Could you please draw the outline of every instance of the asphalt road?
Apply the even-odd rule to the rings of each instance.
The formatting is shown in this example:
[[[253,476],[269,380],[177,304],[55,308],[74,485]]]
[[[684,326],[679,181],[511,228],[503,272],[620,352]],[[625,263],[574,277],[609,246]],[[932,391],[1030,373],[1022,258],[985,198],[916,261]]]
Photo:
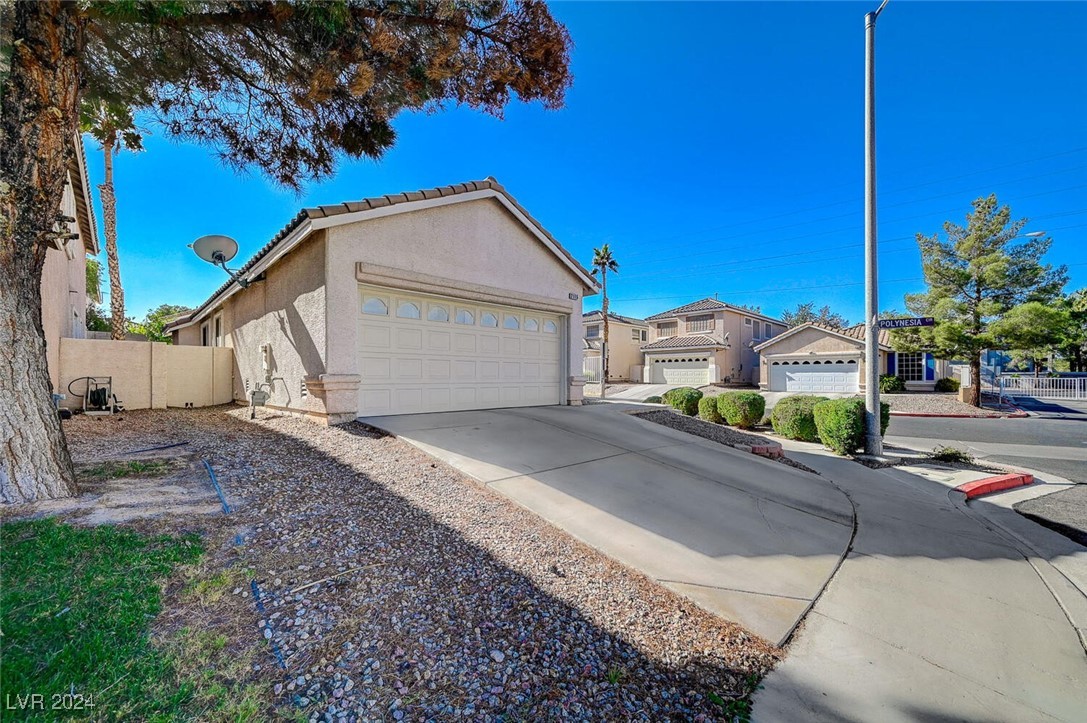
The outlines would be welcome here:
[[[894,417],[888,430],[888,441],[893,444],[897,440],[914,447],[927,448],[940,444],[965,449],[978,457],[1062,476],[1074,482],[1087,483],[1087,402],[1057,402],[1020,398],[1017,402],[1020,407],[1037,415],[1021,419],[973,419]]]

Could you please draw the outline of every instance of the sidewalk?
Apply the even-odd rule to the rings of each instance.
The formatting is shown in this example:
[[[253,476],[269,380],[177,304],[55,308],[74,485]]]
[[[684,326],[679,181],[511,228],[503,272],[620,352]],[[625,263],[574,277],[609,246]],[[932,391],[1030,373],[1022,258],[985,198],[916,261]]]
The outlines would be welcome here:
[[[1087,679],[1087,655],[1065,609],[1078,616],[1087,608],[1087,601],[1059,570],[1079,571],[1087,552],[1037,526],[1018,531],[1040,542],[1028,548],[1000,524],[1018,524],[1018,516],[983,497],[967,506],[949,489],[952,483],[895,468],[876,470],[825,453],[814,445],[785,441],[787,452],[842,487],[856,505],[858,528],[852,551],[794,638],[785,661],[767,677],[755,699],[754,720],[916,721],[921,720],[1082,720]]]

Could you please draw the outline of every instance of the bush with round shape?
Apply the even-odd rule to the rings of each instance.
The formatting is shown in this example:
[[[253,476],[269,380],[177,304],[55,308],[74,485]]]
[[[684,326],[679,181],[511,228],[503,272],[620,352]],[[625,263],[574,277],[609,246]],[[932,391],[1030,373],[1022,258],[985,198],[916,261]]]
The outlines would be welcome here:
[[[674,392],[670,398],[670,405],[676,410],[689,416],[693,416],[697,414],[699,409],[699,402],[703,396],[702,392],[696,389],[690,388],[682,388]]]
[[[936,392],[947,393],[951,393],[958,392],[960,388],[960,381],[954,378],[947,377],[939,379],[935,382],[934,389]]]
[[[651,396],[642,401],[645,403],[656,404],[660,404],[664,403],[661,396]]]
[[[796,395],[783,398],[773,408],[770,415],[770,421],[775,433],[790,439],[812,442],[818,442],[819,438],[814,419],[813,407],[823,401],[827,401],[827,397],[808,395]]]
[[[676,388],[670,389],[664,392],[661,396],[664,404],[671,404],[673,396],[682,391],[695,389],[692,387],[678,387]]]
[[[881,392],[886,393],[896,393],[906,391],[906,384],[904,379],[900,376],[888,374],[884,374],[879,376],[879,387]]]
[[[737,391],[723,393],[717,396],[718,410],[725,423],[743,429],[751,429],[762,420],[765,410],[765,398],[757,392]]]
[[[819,439],[829,449],[840,455],[852,454],[865,445],[865,399],[857,397],[828,400],[814,404],[813,415]],[[890,420],[890,404],[880,403],[880,428],[881,436],[885,434]]]
[[[712,397],[704,397],[698,401],[698,409],[699,417],[706,421],[721,424],[722,418],[718,410],[716,398]]]

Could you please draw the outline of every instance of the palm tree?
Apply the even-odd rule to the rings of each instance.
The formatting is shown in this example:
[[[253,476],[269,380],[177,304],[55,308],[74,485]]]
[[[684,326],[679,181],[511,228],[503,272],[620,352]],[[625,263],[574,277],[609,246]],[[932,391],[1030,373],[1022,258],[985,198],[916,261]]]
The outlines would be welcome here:
[[[593,250],[592,271],[593,276],[600,274],[602,289],[603,335],[603,352],[601,388],[601,397],[603,397],[609,370],[608,350],[609,328],[608,314],[609,310],[609,300],[607,290],[607,272],[618,273],[619,265],[613,255],[609,244],[605,243],[599,248]]]
[[[124,340],[127,323],[124,311],[124,293],[121,282],[117,249],[116,218],[116,200],[113,183],[113,156],[122,149],[139,152],[142,148],[142,136],[136,126],[130,109],[105,102],[84,103],[81,109],[81,131],[89,134],[97,140],[104,153],[104,182],[98,186],[101,197],[106,244],[106,251],[110,293],[111,327],[111,339]]]

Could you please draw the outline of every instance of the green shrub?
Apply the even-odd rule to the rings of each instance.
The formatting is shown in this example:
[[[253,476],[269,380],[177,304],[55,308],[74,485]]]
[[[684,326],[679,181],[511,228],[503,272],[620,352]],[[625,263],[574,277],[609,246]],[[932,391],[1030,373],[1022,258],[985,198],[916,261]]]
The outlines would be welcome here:
[[[699,402],[703,396],[702,392],[696,389],[690,388],[682,388],[673,391],[670,398],[670,405],[678,411],[689,416],[693,416],[697,414],[699,409]]]
[[[958,392],[960,388],[960,384],[959,380],[952,378],[941,378],[935,382],[934,388],[936,392]]]
[[[718,410],[716,398],[712,397],[704,397],[698,401],[698,409],[699,415],[703,420],[719,424],[722,422],[722,418]]]
[[[885,374],[879,376],[879,383],[880,391],[884,393],[893,393],[906,391],[906,385],[905,381],[902,377],[895,375]]]
[[[813,415],[818,435],[824,446],[840,455],[851,454],[863,445],[864,437],[864,423],[865,401],[859,398],[845,398],[820,402],[813,406]]]
[[[660,404],[664,402],[661,396],[651,396],[642,401],[645,403]]]
[[[678,387],[673,389],[668,390],[661,395],[664,404],[672,404],[672,399],[674,395],[682,391],[695,389],[691,387]]]
[[[796,395],[781,399],[774,407],[771,412],[770,421],[773,428],[776,433],[790,439],[812,442],[818,442],[819,438],[814,418],[813,407],[820,402],[827,401],[826,397],[806,395]]]
[[[864,421],[865,415],[865,400],[858,397],[822,401],[813,406],[813,415],[819,439],[829,449],[840,455],[852,454],[863,446],[865,437]],[[890,421],[890,405],[881,401],[880,418],[881,437],[885,433]]]
[[[727,424],[743,429],[750,429],[762,420],[765,409],[765,398],[757,392],[734,391],[723,393],[717,396],[717,401],[719,413]]]

